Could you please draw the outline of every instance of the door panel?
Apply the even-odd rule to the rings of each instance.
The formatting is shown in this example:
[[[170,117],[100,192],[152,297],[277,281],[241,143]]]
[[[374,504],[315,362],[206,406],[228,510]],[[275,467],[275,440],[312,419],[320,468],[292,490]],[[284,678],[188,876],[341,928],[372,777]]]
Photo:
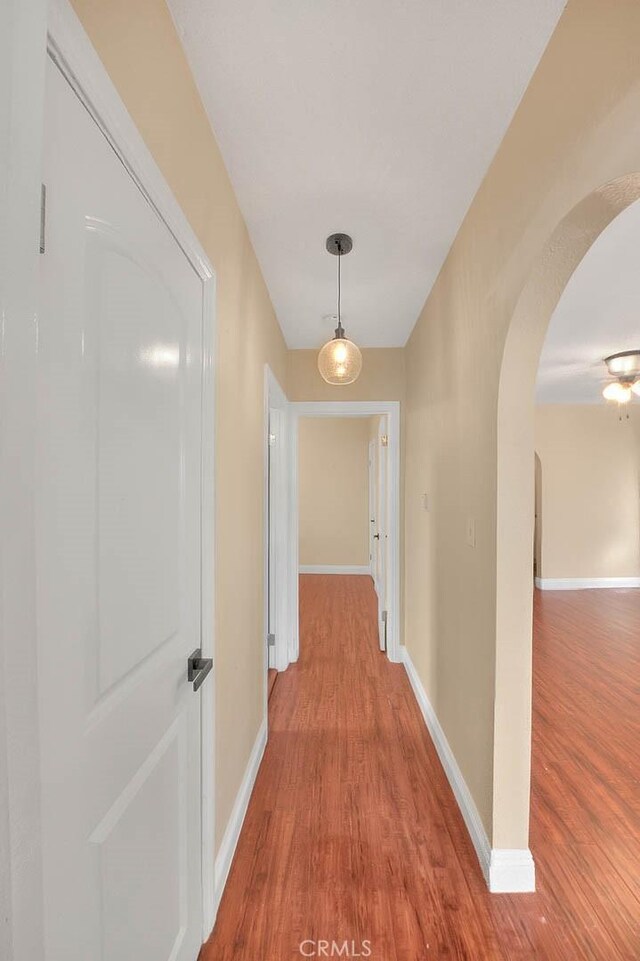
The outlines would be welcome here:
[[[186,772],[186,730],[183,723],[171,729],[147,760],[146,764],[127,785],[89,839],[96,847],[99,876],[99,893],[102,904],[103,944],[104,957],[135,961],[141,956],[170,958],[183,940],[187,923],[187,896],[184,867],[179,861],[186,848],[187,815],[184,779]],[[154,802],[157,796],[164,799],[162,806]],[[154,883],[157,878],[167,880],[159,884]]]
[[[47,961],[194,961],[200,945],[202,926],[201,853],[200,698],[186,681],[187,656],[200,645],[201,579],[201,455],[202,283],[164,224],[140,192],[100,130],[56,67],[48,62],[45,128],[45,180],[47,187],[47,250],[41,259],[42,301],[39,324],[38,471],[38,575],[39,691],[42,754],[44,883]]]
[[[100,230],[95,228],[88,247],[88,267],[91,277],[86,313],[96,317],[97,358],[98,514],[98,672],[100,693],[128,674],[129,670],[177,633],[180,621],[179,560],[181,556],[180,477],[181,454],[179,357],[186,347],[184,321],[168,290],[137,261],[104,239]]]

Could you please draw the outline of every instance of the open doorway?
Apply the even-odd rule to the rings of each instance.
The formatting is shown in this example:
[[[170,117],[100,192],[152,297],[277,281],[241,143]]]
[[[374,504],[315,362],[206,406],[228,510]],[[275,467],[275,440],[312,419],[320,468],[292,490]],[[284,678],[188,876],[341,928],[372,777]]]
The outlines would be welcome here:
[[[399,406],[397,402],[310,402],[292,404],[297,475],[292,488],[296,533],[290,544],[300,573],[365,575],[372,578],[376,595],[379,646],[393,662],[400,660],[399,559]]]
[[[371,570],[368,506],[368,462],[370,433],[373,425],[370,418],[324,418],[300,417],[298,421],[298,509],[299,573],[370,576]]]

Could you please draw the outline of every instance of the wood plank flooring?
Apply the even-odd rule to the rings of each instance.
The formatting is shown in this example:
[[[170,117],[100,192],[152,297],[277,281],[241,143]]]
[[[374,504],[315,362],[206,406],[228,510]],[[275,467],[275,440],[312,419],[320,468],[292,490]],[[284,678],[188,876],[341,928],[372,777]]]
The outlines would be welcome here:
[[[213,934],[201,952],[201,961],[299,961],[304,939],[346,942],[352,958],[369,941],[372,961],[637,961],[640,957],[640,590],[535,593],[533,796],[531,844],[538,869],[538,892],[530,895],[489,895],[463,823],[401,665],[393,665],[377,650],[375,596],[368,577],[305,575],[300,584],[301,660],[279,677],[269,703],[270,736]]]

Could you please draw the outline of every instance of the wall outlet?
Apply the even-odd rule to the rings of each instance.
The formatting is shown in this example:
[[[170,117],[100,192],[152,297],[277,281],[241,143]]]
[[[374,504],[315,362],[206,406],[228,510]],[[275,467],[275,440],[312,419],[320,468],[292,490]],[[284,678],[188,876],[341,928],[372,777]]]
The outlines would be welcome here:
[[[474,518],[467,518],[467,533],[466,538],[468,546],[475,548],[476,544],[476,527]]]

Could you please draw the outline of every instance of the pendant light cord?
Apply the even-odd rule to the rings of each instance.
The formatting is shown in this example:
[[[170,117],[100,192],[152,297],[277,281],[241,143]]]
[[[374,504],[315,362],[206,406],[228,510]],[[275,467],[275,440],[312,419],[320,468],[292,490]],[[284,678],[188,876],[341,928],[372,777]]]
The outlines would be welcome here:
[[[338,331],[342,331],[341,318],[341,259],[342,251],[340,243],[338,242],[338,269],[337,271],[338,275],[337,290],[338,294],[337,299]]]

